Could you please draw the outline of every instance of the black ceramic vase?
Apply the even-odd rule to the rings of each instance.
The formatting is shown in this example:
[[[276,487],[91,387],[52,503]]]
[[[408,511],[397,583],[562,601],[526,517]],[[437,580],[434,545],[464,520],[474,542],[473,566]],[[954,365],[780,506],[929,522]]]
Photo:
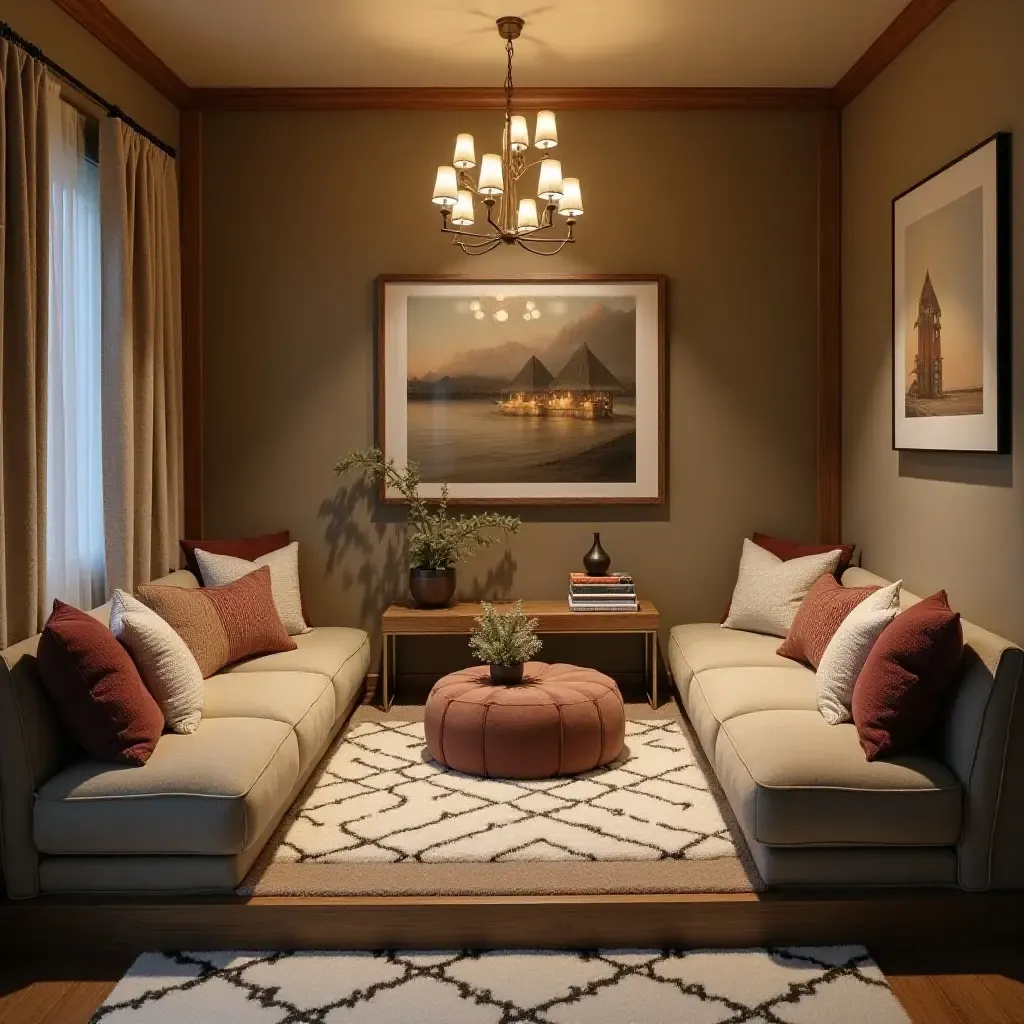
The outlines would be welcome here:
[[[602,547],[599,533],[594,533],[593,545],[583,558],[583,562],[586,573],[590,576],[601,576],[606,575],[611,563],[611,557]]]
[[[494,664],[489,665],[491,682],[497,685],[513,685],[521,683],[523,679],[523,672],[524,668],[523,663],[509,666]]]
[[[454,595],[456,582],[455,569],[451,567],[444,569],[429,569],[416,567],[409,570],[409,588],[414,601],[420,606],[430,608],[438,608],[446,606]]]

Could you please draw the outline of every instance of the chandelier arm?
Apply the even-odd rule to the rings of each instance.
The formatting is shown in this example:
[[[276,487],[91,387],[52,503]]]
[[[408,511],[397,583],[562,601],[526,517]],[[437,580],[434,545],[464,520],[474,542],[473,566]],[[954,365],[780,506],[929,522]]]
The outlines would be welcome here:
[[[456,239],[455,242],[463,251],[466,255],[481,255],[486,253],[497,247],[501,243],[501,239],[495,239],[488,243],[482,243],[475,245],[461,242]]]
[[[506,233],[499,224],[494,221],[492,215],[494,204],[493,199],[489,202],[485,200],[485,204],[487,207],[487,223],[493,227],[500,237],[503,237]]]
[[[552,249],[537,249],[525,243],[522,239],[517,237],[516,240],[517,244],[527,251],[535,255],[548,256],[557,255],[567,244],[574,243],[575,239],[569,237],[560,239],[537,240],[540,241],[545,241],[553,243],[558,242],[557,247]]]
[[[468,237],[501,241],[500,237],[490,233],[484,233],[465,231],[460,229],[447,227],[442,229],[443,233],[447,233],[462,237]]]

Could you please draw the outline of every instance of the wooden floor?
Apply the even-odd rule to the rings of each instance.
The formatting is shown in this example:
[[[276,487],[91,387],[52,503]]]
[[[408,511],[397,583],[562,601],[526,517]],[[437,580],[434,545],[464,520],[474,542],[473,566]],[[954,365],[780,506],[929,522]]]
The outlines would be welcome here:
[[[878,949],[871,951],[915,1024],[1020,1024],[1024,1019],[1024,946],[1017,948],[950,953],[937,951],[908,953]],[[86,1024],[132,961],[130,956],[107,955],[35,958],[27,960],[9,959],[0,960],[0,1023],[5,1024]]]

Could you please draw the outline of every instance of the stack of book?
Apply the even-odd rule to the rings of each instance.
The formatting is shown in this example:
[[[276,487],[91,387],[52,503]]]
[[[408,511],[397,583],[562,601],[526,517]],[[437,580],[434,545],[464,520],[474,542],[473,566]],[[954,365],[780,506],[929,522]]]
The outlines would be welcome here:
[[[637,611],[638,605],[634,580],[628,573],[614,573],[606,576],[594,577],[581,573],[574,572],[569,574],[569,593],[568,597],[570,610],[582,612],[614,612]]]

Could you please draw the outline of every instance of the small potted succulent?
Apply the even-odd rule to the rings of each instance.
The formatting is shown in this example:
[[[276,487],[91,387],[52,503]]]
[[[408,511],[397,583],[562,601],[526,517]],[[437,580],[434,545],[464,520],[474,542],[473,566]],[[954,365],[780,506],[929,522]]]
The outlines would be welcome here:
[[[350,451],[334,465],[335,472],[340,475],[352,469],[361,470],[373,479],[399,492],[408,504],[408,526],[409,588],[415,601],[423,607],[443,607],[449,603],[455,592],[455,565],[480,550],[498,542],[502,533],[517,534],[522,523],[517,517],[488,512],[472,515],[450,516],[448,510],[448,486],[443,484],[440,499],[431,505],[419,495],[420,474],[417,464],[411,461],[400,469],[393,458],[386,459],[378,448]]]
[[[522,601],[517,601],[512,610],[506,613],[498,612],[493,605],[484,602],[482,615],[475,619],[476,626],[469,641],[470,649],[478,660],[489,665],[492,683],[502,685],[512,685],[522,682],[524,664],[532,659],[542,648],[542,642],[536,633],[537,619],[529,619],[522,610]]]

